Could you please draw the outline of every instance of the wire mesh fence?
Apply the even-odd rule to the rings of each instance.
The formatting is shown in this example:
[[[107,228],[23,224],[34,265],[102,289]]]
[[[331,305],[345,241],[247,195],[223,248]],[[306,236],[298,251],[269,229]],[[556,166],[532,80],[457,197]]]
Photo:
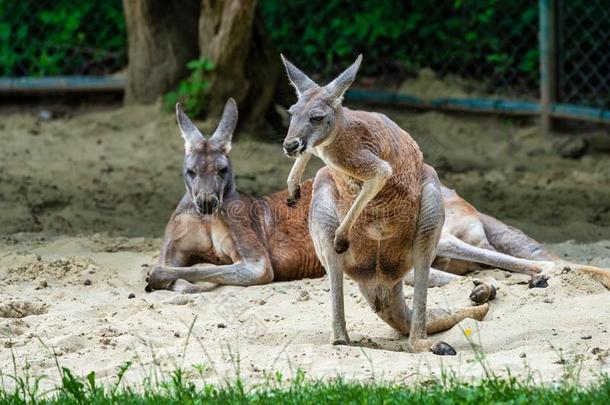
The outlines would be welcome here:
[[[591,106],[599,108],[610,109],[610,4],[609,0],[569,1],[559,1],[558,14],[558,88],[557,97],[560,102]]]
[[[112,73],[126,66],[126,35],[121,0],[88,1],[70,0],[0,0],[0,75],[7,76],[103,75]]]
[[[398,92],[423,99],[506,100],[537,102],[541,97],[539,24],[540,6],[546,1],[516,0],[469,0],[404,2],[395,0],[331,1],[316,0],[285,2],[260,0],[261,13],[278,48],[290,54],[300,66],[319,69],[330,68],[336,72],[336,65],[345,66],[358,51],[364,53],[367,61],[363,75],[392,75],[405,78]],[[124,68],[127,63],[126,33],[121,0],[90,1],[68,0],[0,0],[0,78],[64,76],[87,76],[110,75]],[[554,91],[555,98],[552,102],[606,109],[610,109],[610,8],[607,0],[546,0],[555,8],[553,34],[556,41]]]

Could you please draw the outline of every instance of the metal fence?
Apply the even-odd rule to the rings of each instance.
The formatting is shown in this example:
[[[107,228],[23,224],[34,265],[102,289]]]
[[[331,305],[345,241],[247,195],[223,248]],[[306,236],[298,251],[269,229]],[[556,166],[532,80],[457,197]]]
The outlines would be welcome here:
[[[571,1],[560,1],[557,10],[557,57],[557,70],[558,74],[557,93],[557,100],[564,103],[570,103],[606,109],[610,109],[610,2],[606,0],[594,0],[589,2]]]
[[[404,22],[404,31],[411,30],[402,47],[407,57],[400,61],[411,77],[395,92],[354,89],[347,94],[350,99],[396,104],[414,107],[542,116],[547,125],[553,117],[580,119],[610,123],[610,5],[607,0],[538,0],[494,0],[480,1],[456,0],[452,2],[415,2],[398,6],[408,17]],[[85,2],[77,0],[0,0],[0,93],[102,89],[119,90],[124,87],[124,77],[116,74],[127,64],[125,27],[120,0],[107,0],[103,2]],[[371,46],[380,47],[383,43],[373,41]]]

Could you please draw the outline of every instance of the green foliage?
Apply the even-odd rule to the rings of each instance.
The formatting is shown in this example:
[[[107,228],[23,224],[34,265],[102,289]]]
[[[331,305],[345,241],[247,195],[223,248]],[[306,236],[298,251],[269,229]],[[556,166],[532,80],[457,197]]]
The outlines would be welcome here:
[[[475,76],[486,75],[501,75],[511,72],[517,76],[529,78],[535,77],[538,56],[537,37],[537,2],[522,0],[511,1],[485,0],[423,1],[406,2],[399,0],[364,0],[356,2],[348,0],[295,0],[287,2],[271,0],[261,0],[261,8],[270,34],[279,49],[307,71],[329,73],[353,61],[358,53],[365,54],[366,61],[362,66],[366,74],[408,73],[428,66],[440,74],[451,73]]]
[[[46,1],[42,0],[0,0],[0,75],[11,76],[35,76],[67,74],[90,74],[109,73],[121,68],[126,64],[126,41],[124,17],[120,0],[89,1],[67,0]]]
[[[214,69],[213,63],[205,58],[191,61],[186,65],[191,71],[190,76],[180,82],[177,90],[166,94],[164,100],[166,108],[170,111],[174,109],[176,103],[180,102],[187,113],[192,116],[200,116],[205,110],[207,98],[206,96],[210,83],[208,79],[208,73]]]
[[[423,67],[430,67],[439,73],[452,73],[475,76],[511,75],[510,80],[535,81],[538,56],[537,39],[537,3],[531,1],[469,0],[405,2],[401,0],[300,0],[286,1],[261,0],[260,7],[270,35],[280,50],[308,71],[329,74],[351,62],[358,53],[365,53],[364,73],[369,75],[413,72]],[[126,62],[126,37],[121,0],[93,1],[63,0],[0,0],[0,75],[45,75],[107,73],[123,67]],[[198,93],[195,87],[177,91],[188,94]],[[195,80],[192,86],[203,84]]]
[[[63,368],[61,385],[50,391],[33,390],[23,390],[19,387],[12,391],[0,388],[0,404],[149,404],[246,404],[307,404],[318,403],[341,404],[478,404],[498,403],[523,404],[610,404],[610,380],[606,377],[586,387],[576,385],[560,384],[552,387],[520,382],[515,379],[488,378],[477,383],[466,383],[450,378],[439,381],[427,381],[411,387],[393,383],[377,383],[347,382],[340,378],[328,381],[306,380],[302,371],[298,372],[291,383],[271,380],[247,391],[240,380],[221,386],[208,384],[200,380],[198,385],[184,371],[178,370],[172,373],[168,381],[157,384],[145,384],[138,388],[121,384],[121,374],[115,383],[108,387],[98,384],[93,373],[88,374],[86,378],[80,378]],[[121,368],[123,373],[129,366]]]

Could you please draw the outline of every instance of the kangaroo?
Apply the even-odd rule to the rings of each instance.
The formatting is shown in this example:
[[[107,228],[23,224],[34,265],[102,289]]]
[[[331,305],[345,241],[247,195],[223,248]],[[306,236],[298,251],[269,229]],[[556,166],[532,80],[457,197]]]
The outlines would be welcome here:
[[[435,256],[444,221],[443,200],[440,183],[434,169],[424,163],[422,154],[414,140],[385,115],[361,111],[353,111],[342,106],[343,95],[354,80],[362,59],[361,54],[352,65],[326,86],[319,86],[281,55],[287,74],[296,91],[298,100],[289,110],[291,120],[283,145],[286,155],[297,158],[287,180],[291,200],[296,200],[298,180],[312,154],[322,159],[326,166],[318,171],[315,177],[309,217],[309,231],[317,254],[329,277],[331,288],[332,320],[331,343],[336,344],[350,344],[345,322],[343,287],[343,274],[355,280],[367,301],[380,318],[401,333],[408,336],[411,350],[417,352],[429,349],[438,354],[455,352],[447,343],[430,341],[426,334],[446,329],[463,319],[463,311],[427,311],[427,292],[430,269]],[[412,268],[414,279],[413,310],[406,307],[403,291],[403,280]]]
[[[257,199],[236,190],[234,177],[229,156],[232,136],[237,122],[238,114],[235,100],[229,99],[226,103],[220,123],[211,137],[206,140],[177,103],[176,111],[179,128],[185,143],[184,174],[186,192],[168,222],[158,265],[149,273],[147,291],[155,289],[170,289],[178,292],[191,293],[201,291],[193,282],[204,281],[219,284],[245,286],[269,283],[273,280],[291,280],[307,277],[318,277],[324,273],[315,253],[312,242],[307,237],[307,216],[310,200],[300,202],[302,209],[292,211],[286,204],[288,192],[281,192]]]
[[[343,276],[344,272],[358,283],[361,291],[375,312],[390,326],[409,337],[410,346],[415,352],[430,348],[439,355],[453,352],[445,343],[428,341],[426,334],[446,329],[462,319],[463,309],[451,314],[446,311],[426,313],[426,285],[443,285],[483,265],[534,275],[533,286],[544,286],[549,273],[556,268],[565,266],[589,274],[610,289],[610,270],[564,262],[522,232],[478,211],[455,192],[441,185],[434,170],[423,162],[421,152],[409,135],[384,115],[352,110],[341,106],[343,94],[354,80],[362,58],[358,57],[356,62],[325,87],[321,87],[281,55],[289,79],[296,90],[298,102],[289,109],[291,122],[283,145],[286,155],[297,158],[287,180],[290,204],[297,201],[300,194],[299,184],[305,167],[313,154],[319,157],[328,165],[316,174],[310,203],[309,228],[316,252],[329,276],[332,299],[332,324],[331,343],[350,344],[345,323],[343,296]],[[401,280],[414,285],[413,310],[408,309],[404,302]],[[435,266],[443,271],[431,268],[433,261]]]

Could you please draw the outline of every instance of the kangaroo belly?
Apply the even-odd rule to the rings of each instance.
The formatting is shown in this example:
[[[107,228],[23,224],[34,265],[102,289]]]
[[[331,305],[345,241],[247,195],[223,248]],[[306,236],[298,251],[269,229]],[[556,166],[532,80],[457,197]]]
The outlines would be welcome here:
[[[383,281],[385,283],[401,280],[412,266],[412,255],[410,249],[404,246],[400,240],[393,238],[381,240],[377,240],[370,238],[361,237],[352,241],[347,252],[344,253],[345,271],[351,278],[358,282],[365,282],[369,283],[375,280]]]

